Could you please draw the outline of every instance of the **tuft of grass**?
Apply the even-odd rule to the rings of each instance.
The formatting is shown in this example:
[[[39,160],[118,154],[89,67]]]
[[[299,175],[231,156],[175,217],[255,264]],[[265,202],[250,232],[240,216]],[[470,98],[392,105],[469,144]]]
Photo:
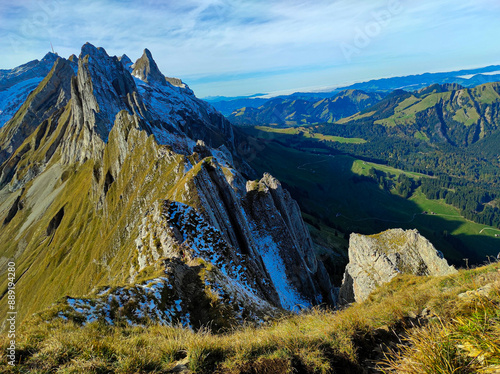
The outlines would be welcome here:
[[[390,353],[385,362],[385,373],[496,373],[500,371],[500,290],[498,280],[490,292],[487,287],[482,291],[469,291],[461,294],[458,299],[446,304],[454,311],[448,310],[448,318],[444,319],[440,316],[427,325],[410,331],[406,340]],[[462,280],[469,278],[471,283],[475,283],[474,272],[466,271]],[[443,310],[441,315],[446,316]],[[476,276],[482,272],[477,272]]]
[[[403,373],[442,374],[455,373],[459,374],[476,373],[478,368],[477,362],[472,358],[468,358],[459,348],[453,338],[449,326],[433,323],[412,333],[409,338],[405,341],[405,345],[400,346],[399,351],[389,358],[387,368],[384,373]]]

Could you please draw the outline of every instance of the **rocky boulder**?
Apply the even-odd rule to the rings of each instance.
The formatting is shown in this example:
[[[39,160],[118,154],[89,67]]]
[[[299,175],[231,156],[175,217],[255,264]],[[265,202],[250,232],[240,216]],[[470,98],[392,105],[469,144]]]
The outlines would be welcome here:
[[[349,246],[349,262],[346,268],[342,285],[340,289],[339,298],[340,303],[360,302],[366,300],[370,293],[379,286],[386,283],[399,274],[412,274],[420,276],[437,276],[455,273],[456,269],[448,264],[441,253],[435,249],[431,243],[416,230],[391,229],[379,234],[367,236],[359,234],[351,234]]]

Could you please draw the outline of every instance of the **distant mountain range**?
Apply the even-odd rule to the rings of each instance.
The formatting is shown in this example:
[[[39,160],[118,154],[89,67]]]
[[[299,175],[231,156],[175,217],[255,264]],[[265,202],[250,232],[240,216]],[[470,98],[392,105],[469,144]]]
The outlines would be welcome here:
[[[441,84],[454,83],[459,84],[465,87],[473,87],[484,83],[500,81],[500,65],[493,65],[487,67],[438,73],[429,73],[399,77],[376,79],[365,82],[356,83],[348,86],[340,87],[328,92],[299,92],[289,95],[283,95],[275,97],[287,100],[292,100],[299,99],[309,101],[317,101],[327,98],[331,98],[346,90],[358,90],[368,92],[372,92],[389,93],[398,89],[403,89],[407,91],[416,91],[434,84]],[[214,97],[204,98],[223,114],[227,116],[231,115],[234,111],[245,107],[258,108],[273,98],[263,98],[263,93],[244,97]]]
[[[327,98],[316,101],[308,100],[301,98],[277,98],[269,100],[258,108],[246,107],[235,111],[227,117],[233,124],[241,126],[250,126],[260,124],[268,124],[282,126],[294,126],[317,123],[334,122],[342,118],[347,117],[375,104],[384,98],[385,94],[373,92],[366,92],[358,90],[347,90],[341,92],[332,98]]]

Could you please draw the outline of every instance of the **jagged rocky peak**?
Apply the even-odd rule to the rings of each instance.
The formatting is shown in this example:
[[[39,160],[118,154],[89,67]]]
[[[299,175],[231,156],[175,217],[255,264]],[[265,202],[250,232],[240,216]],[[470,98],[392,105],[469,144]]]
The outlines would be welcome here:
[[[131,59],[125,54],[124,54],[118,58],[120,62],[121,62],[125,69],[131,73],[132,73],[133,69],[132,67],[133,63]]]
[[[79,83],[84,85],[80,78],[88,78],[93,79],[94,88],[94,92],[111,95],[115,98],[122,98],[137,91],[135,84],[133,79],[116,56],[109,56],[103,48],[98,48],[87,42],[82,48],[79,60]],[[103,111],[104,107],[99,109]],[[106,88],[109,92],[105,92]],[[82,75],[80,77],[80,70]]]
[[[143,53],[143,54],[132,66],[133,69],[132,74],[136,77],[146,82],[150,83],[156,82],[163,85],[167,82],[175,86],[184,88],[185,86],[180,79],[176,78],[165,77],[160,71],[157,65],[152,56],[151,52],[146,48]]]
[[[353,233],[350,238],[349,245],[349,262],[346,268],[339,296],[341,303],[358,302],[364,301],[375,288],[389,281],[399,274],[411,274],[421,276],[438,276],[455,273],[456,269],[448,264],[441,252],[437,251],[431,243],[416,230],[391,229],[379,234],[367,236]]]
[[[76,79],[72,87],[73,111],[78,118],[74,117],[79,124],[88,123],[91,130],[98,134],[102,140],[106,141],[118,112],[125,109],[130,113],[145,116],[145,109],[133,79],[116,56],[110,57],[103,48],[98,48],[87,42],[82,48],[78,62],[78,71]]]
[[[276,272],[283,272],[286,278],[311,305],[324,302],[332,305],[336,302],[332,292],[333,288],[330,279],[324,266],[317,258],[314,251],[314,246],[308,230],[302,218],[298,203],[292,198],[287,190],[283,189],[280,182],[266,172],[260,181],[247,181],[247,192],[243,203],[247,216],[254,220],[252,227],[254,231],[259,232],[259,236],[265,238],[264,243],[260,240],[262,252],[265,262],[268,255],[274,252],[283,262],[283,266],[269,265],[271,275]],[[275,248],[268,243],[279,243]],[[286,288],[281,292],[286,294]]]
[[[148,49],[144,49],[143,55],[139,58],[133,66],[133,75],[142,80],[149,83],[157,82],[161,84],[165,84],[165,79],[163,75],[160,71],[156,63],[153,58],[151,53]]]

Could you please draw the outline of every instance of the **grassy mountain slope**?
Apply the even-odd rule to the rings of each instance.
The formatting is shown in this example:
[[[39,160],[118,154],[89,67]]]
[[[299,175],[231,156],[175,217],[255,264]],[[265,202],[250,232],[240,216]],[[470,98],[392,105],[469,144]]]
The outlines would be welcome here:
[[[130,149],[123,163],[121,176],[100,175],[100,170],[109,171],[119,152],[113,139],[119,129],[112,131],[102,161],[89,160],[78,168],[60,166],[57,154],[38,177],[17,194],[24,206],[0,233],[1,240],[5,245],[3,253],[4,258],[11,258],[20,252],[22,256],[16,256],[19,274],[29,271],[18,280],[19,313],[21,318],[53,302],[64,293],[81,295],[90,292],[94,287],[105,284],[114,285],[125,282],[129,276],[130,261],[134,258],[134,240],[138,233],[126,231],[139,219],[144,206],[175,191],[175,182],[181,178],[184,165],[187,161],[181,156],[169,155],[168,150],[164,150],[166,157],[160,157],[160,150],[154,143],[153,138],[130,128],[124,129]],[[31,207],[41,208],[35,203],[47,200],[46,211],[33,211]],[[162,175],[169,176],[160,184],[154,179]],[[126,126],[132,126],[130,118]]]
[[[429,141],[433,143],[447,143],[454,146],[468,146],[492,134],[498,130],[500,122],[498,111],[500,104],[500,83],[488,83],[472,88],[465,88],[455,85],[434,85],[413,93],[401,91],[396,91],[381,102],[365,111],[343,119],[339,123],[346,125],[382,125],[386,130],[388,134],[405,136]]]
[[[19,332],[17,343],[20,361],[16,367],[7,366],[6,352],[10,342],[6,335],[2,335],[0,359],[5,373],[33,372],[75,372],[140,373],[180,372],[233,374],[254,373],[288,373],[292,370],[305,373],[362,373],[371,372],[406,373],[427,372],[494,373],[500,369],[499,315],[500,291],[500,268],[497,263],[471,270],[462,270],[456,274],[443,277],[398,276],[389,283],[374,291],[366,301],[337,312],[317,310],[271,322],[265,328],[243,327],[226,334],[214,334],[207,330],[196,332],[178,327],[151,325],[148,329],[126,326],[109,326],[95,322],[84,327],[60,320],[43,324],[43,314],[32,318]]]
[[[70,66],[66,60],[58,60],[52,72],[3,131],[15,130],[29,107],[39,116],[39,121],[27,121],[29,131],[16,131],[22,140],[0,167],[0,240],[2,244],[0,270],[5,270],[10,262],[16,262],[15,280],[18,322],[56,302],[52,318],[70,319],[79,323],[102,319],[109,323],[146,323],[154,321],[170,324],[180,323],[196,328],[209,324],[215,329],[226,329],[245,322],[259,323],[281,310],[334,302],[330,277],[314,251],[313,245],[297,204],[270,174],[250,183],[231,165],[238,159],[232,125],[210,106],[197,100],[187,86],[174,87],[156,70],[157,81],[137,83],[116,57],[110,57],[103,49],[87,44],[82,47],[76,78],[70,68],[62,78],[71,95],[49,114],[35,105],[41,93],[54,82],[57,66]],[[0,280],[0,312],[7,313],[7,278]],[[154,67],[151,54],[144,52],[150,64]]]

